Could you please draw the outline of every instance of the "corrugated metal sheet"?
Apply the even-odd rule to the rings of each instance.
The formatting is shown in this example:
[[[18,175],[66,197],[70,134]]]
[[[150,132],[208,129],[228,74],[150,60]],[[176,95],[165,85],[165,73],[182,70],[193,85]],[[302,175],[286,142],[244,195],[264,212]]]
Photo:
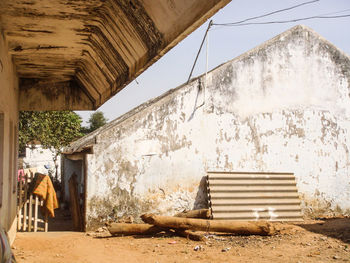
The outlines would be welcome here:
[[[257,173],[235,172],[208,172],[207,177],[208,197],[213,219],[248,220],[294,221],[301,221],[302,217],[299,198],[294,175],[293,173]]]

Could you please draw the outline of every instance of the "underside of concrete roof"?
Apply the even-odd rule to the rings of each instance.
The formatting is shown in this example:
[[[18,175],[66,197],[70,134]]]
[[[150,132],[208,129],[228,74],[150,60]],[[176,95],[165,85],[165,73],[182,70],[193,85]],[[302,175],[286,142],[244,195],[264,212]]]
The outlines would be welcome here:
[[[208,1],[196,0],[167,0],[64,0],[2,0],[0,4],[0,26],[8,42],[8,46],[20,80],[20,110],[89,110],[96,109],[118,92],[189,34],[231,0],[212,0]]]

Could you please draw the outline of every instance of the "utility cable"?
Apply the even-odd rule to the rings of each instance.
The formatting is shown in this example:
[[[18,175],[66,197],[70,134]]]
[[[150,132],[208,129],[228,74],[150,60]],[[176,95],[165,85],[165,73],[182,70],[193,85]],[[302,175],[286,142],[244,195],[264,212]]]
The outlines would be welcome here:
[[[243,20],[230,23],[215,23],[211,20],[209,23],[206,31],[203,38],[199,49],[192,67],[190,74],[188,78],[187,84],[189,83],[191,78],[197,61],[204,43],[207,38],[208,33],[212,26],[240,26],[255,25],[278,24],[289,23],[308,20],[315,19],[330,19],[350,17],[350,14],[341,15],[337,15],[331,16],[331,14],[336,14],[344,12],[350,10],[350,9],[347,9],[335,12],[319,15],[301,18],[292,19],[288,20],[281,20],[261,22],[251,22],[245,23],[245,22],[264,17],[272,15],[278,13],[283,12],[300,7],[306,5],[321,1],[319,0],[311,0],[313,1],[304,2],[300,4],[274,11],[261,15],[249,18]],[[207,42],[207,52],[206,63],[208,68],[208,39]],[[206,73],[205,80],[207,80],[207,68],[206,69]],[[206,85],[208,83],[205,83],[205,87]]]
[[[348,11],[350,11],[350,7],[349,9],[346,9],[338,11],[327,13],[325,13],[318,16],[326,16],[342,13]]]
[[[316,16],[317,17],[334,18],[328,16],[333,15],[350,11],[350,7],[349,9],[346,9],[338,11],[326,13],[321,14]],[[214,23],[213,25],[217,26],[215,28],[211,27],[210,31],[216,31],[222,29],[226,26],[238,26],[238,25],[231,23],[220,24]],[[241,25],[246,25],[244,24],[238,24]],[[258,22],[261,23],[265,23],[263,22]],[[315,17],[314,15],[313,18]],[[292,22],[294,21],[289,21]],[[287,23],[286,21],[285,23]]]
[[[243,20],[230,23],[220,24],[213,24],[216,25],[234,25],[239,24],[252,20],[265,17],[268,16],[278,13],[283,12],[297,8],[301,6],[313,3],[320,1],[321,0],[312,0],[314,1],[310,1],[302,3],[297,5],[282,9],[274,11],[261,15],[249,18]]]
[[[300,18],[293,19],[287,20],[281,20],[262,22],[253,22],[237,24],[228,23],[226,24],[214,24],[212,25],[219,26],[240,26],[255,25],[274,24],[279,24],[295,22],[308,20],[315,19],[332,19],[339,18],[350,17],[350,14],[344,14],[346,15],[330,16],[315,16]]]
[[[187,84],[188,84],[190,80],[193,73],[194,68],[198,59],[200,53],[205,40],[207,36],[208,32],[210,28],[213,24],[213,22],[211,19],[208,25],[207,29],[204,36],[199,49],[193,65],[188,79]]]

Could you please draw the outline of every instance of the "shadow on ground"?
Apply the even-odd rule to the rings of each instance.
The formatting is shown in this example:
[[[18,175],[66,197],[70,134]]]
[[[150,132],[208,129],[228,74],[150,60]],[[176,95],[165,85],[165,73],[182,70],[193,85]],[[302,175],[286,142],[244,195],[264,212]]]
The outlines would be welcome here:
[[[55,212],[55,217],[53,218],[49,218],[49,231],[73,231],[73,224],[70,211],[67,209],[56,209]]]
[[[334,218],[330,219],[320,219],[323,220],[315,223],[305,224],[300,224],[298,225],[308,231],[324,235],[325,236],[335,238],[341,240],[342,242],[350,244],[350,218]]]

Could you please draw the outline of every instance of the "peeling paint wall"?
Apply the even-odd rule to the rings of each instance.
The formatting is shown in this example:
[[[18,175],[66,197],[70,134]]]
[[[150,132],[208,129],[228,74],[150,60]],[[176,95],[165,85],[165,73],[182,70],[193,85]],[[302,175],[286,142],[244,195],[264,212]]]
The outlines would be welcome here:
[[[18,80],[11,60],[7,53],[8,47],[3,32],[0,27],[0,102],[0,225],[9,233],[10,241],[13,242],[15,237],[16,229],[16,196],[17,186],[16,182],[18,146]]]
[[[206,170],[268,172],[293,172],[296,177],[298,189],[303,201],[304,215],[316,216],[334,214],[350,214],[349,136],[350,126],[349,118],[350,58],[308,28],[297,26],[256,48],[210,72],[207,77],[203,76],[162,96],[107,126],[98,133],[92,154],[87,155],[87,206],[88,228],[104,220],[132,214],[137,219],[141,213],[150,212],[170,215],[185,209],[201,208],[206,206],[205,179]]]
[[[25,157],[22,158],[23,164],[23,168],[37,167],[38,168],[38,172],[46,174],[48,174],[49,170],[54,176],[56,174],[55,163],[53,160],[53,158],[55,154],[55,150],[54,148],[50,149],[46,149],[41,146],[43,145],[34,145],[34,147],[26,147],[25,152]],[[57,165],[57,173],[59,179],[61,176],[61,156],[59,155],[58,154],[56,163]],[[48,165],[49,169],[48,169],[43,166]]]

